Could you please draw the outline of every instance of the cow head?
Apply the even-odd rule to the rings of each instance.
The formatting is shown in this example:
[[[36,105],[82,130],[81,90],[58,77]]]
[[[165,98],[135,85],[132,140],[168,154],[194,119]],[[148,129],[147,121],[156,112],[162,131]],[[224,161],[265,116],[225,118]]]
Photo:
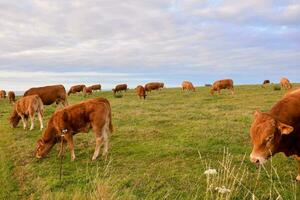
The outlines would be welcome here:
[[[21,118],[18,114],[15,109],[14,110],[9,119],[9,121],[10,125],[14,128],[16,128]]]
[[[253,147],[250,157],[250,162],[257,164],[262,164],[266,162],[268,158],[277,153],[281,141],[282,135],[287,135],[293,132],[294,128],[275,119],[269,114],[260,112],[259,110],[254,113],[254,120],[251,126],[250,133],[252,143]]]

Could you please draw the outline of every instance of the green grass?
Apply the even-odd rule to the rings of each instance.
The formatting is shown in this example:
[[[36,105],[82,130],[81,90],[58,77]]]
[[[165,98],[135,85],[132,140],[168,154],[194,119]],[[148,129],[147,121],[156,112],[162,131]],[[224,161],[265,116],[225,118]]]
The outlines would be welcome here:
[[[98,92],[86,98],[101,96],[108,98],[112,106],[114,132],[110,137],[110,153],[107,161],[100,157],[93,163],[91,159],[95,145],[93,133],[79,134],[74,137],[76,160],[72,163],[67,149],[63,163],[63,179],[59,181],[59,160],[57,156],[59,145],[55,146],[47,158],[40,160],[33,157],[37,139],[42,135],[38,128],[38,119],[34,131],[23,131],[21,124],[14,130],[8,124],[7,119],[12,109],[7,100],[0,100],[0,185],[0,199],[131,199],[252,199],[253,195],[259,199],[276,199],[279,194],[285,199],[296,199],[295,195],[300,196],[300,187],[296,185],[294,179],[297,173],[297,163],[291,158],[287,158],[280,154],[276,155],[264,168],[258,169],[248,161],[251,148],[249,133],[253,113],[256,108],[266,112],[286,91],[275,91],[272,87],[264,88],[258,85],[235,87],[235,95],[231,95],[229,91],[222,91],[222,95],[210,96],[208,87],[197,88],[195,92],[182,91],[178,88],[166,89],[151,92],[145,100],[140,100],[132,89],[125,93],[122,98],[115,98],[111,92]],[[221,195],[215,192],[210,186],[219,187],[224,186],[232,188],[230,195]],[[45,107],[45,124],[56,108],[54,105]],[[219,174],[214,177],[207,177],[203,172],[209,168],[216,168]],[[69,99],[69,103],[73,104],[86,99],[81,95],[72,95]]]

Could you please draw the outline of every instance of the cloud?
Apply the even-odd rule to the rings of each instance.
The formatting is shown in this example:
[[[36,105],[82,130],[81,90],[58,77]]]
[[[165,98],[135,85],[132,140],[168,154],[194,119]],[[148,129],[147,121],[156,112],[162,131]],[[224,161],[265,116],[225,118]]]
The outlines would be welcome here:
[[[231,77],[242,83],[251,83],[268,76],[266,72],[271,71],[274,78],[278,79],[282,75],[293,77],[299,66],[300,56],[300,3],[295,1],[255,0],[240,1],[236,0],[166,0],[138,1],[132,0],[121,2],[116,0],[82,1],[48,1],[32,0],[21,3],[13,0],[0,3],[1,8],[0,13],[0,71],[23,74],[25,79],[30,73],[36,74],[41,71],[53,81],[42,81],[37,84],[60,82],[68,85],[74,83],[94,80],[92,73],[100,75],[109,74],[108,85],[112,85],[112,80],[119,79],[112,74],[133,74],[137,77],[142,76],[142,80],[164,80],[176,85],[184,79],[191,79],[200,83],[211,82],[214,78]],[[1,76],[0,87],[9,86],[9,79]],[[59,76],[54,77],[52,73],[70,77],[67,81]],[[28,80],[26,87],[33,86],[38,83]],[[251,74],[255,77],[239,78],[245,73]],[[24,87],[24,85],[15,81],[14,88]],[[130,75],[130,80],[133,85],[139,83]],[[87,78],[75,74],[89,73]]]

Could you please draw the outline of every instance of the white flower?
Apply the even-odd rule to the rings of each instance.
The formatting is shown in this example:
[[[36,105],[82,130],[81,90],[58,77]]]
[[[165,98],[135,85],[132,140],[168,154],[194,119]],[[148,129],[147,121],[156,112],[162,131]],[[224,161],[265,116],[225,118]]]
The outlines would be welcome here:
[[[216,169],[209,169],[205,171],[204,174],[207,175],[212,175],[217,174],[217,173]]]
[[[217,187],[214,189],[220,193],[225,194],[226,193],[230,193],[231,191],[232,190],[228,189],[224,186],[221,187]]]

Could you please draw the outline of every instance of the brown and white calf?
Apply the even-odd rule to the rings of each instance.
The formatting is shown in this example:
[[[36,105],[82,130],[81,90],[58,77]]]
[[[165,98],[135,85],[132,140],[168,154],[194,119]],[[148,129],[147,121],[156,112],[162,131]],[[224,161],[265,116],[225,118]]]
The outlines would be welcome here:
[[[9,121],[13,128],[17,127],[17,126],[21,118],[23,123],[23,128],[26,129],[27,127],[28,122],[28,118],[30,118],[31,123],[30,130],[34,130],[34,121],[35,113],[37,113],[40,124],[40,130],[44,129],[43,128],[43,103],[39,96],[37,95],[32,95],[24,97],[20,99],[15,103],[13,111],[9,119]]]
[[[93,130],[96,140],[96,145],[94,154],[91,160],[95,160],[99,156],[100,147],[104,144],[103,156],[106,156],[108,152],[108,136],[113,130],[111,115],[111,109],[110,104],[107,99],[103,98],[98,98],[87,100],[82,102],[65,108],[61,110],[56,111],[52,116],[49,121],[47,127],[44,131],[42,138],[37,141],[36,156],[38,158],[45,157],[56,143],[61,142],[62,133],[64,133],[63,139],[68,143],[71,155],[71,160],[75,159],[73,136],[78,133],[87,133],[91,129]]]

